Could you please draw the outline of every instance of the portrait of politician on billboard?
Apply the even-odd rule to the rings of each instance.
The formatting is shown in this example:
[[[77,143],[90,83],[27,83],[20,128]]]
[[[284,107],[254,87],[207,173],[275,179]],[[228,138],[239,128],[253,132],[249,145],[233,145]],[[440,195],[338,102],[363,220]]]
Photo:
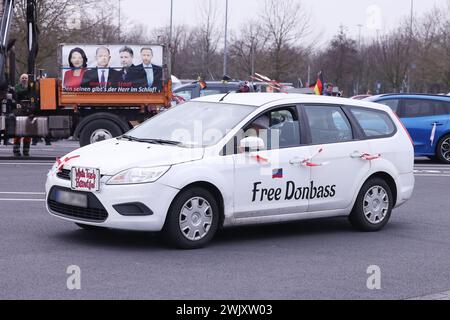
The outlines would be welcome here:
[[[163,50],[161,46],[111,45],[112,46],[100,45],[96,46],[92,45],[63,45],[61,57],[63,92],[110,93],[141,93],[162,92],[162,78]]]

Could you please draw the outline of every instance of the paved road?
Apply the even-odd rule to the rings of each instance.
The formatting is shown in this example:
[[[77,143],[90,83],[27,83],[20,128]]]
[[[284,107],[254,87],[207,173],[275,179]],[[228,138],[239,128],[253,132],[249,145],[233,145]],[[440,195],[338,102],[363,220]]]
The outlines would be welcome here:
[[[395,211],[389,225],[382,232],[370,234],[355,232],[345,219],[327,219],[283,225],[230,229],[222,231],[209,247],[195,251],[180,251],[168,249],[156,234],[109,231],[96,233],[78,229],[74,224],[63,222],[47,214],[44,208],[43,181],[51,163],[29,162],[0,162],[0,299],[97,298],[126,299],[133,298],[162,299],[403,299],[424,297],[437,298],[448,297],[450,288],[450,168],[424,161],[417,163],[417,182],[413,200]],[[68,291],[66,268],[74,264],[81,268],[81,290]],[[370,290],[366,288],[367,269],[372,264],[381,268],[381,290]]]

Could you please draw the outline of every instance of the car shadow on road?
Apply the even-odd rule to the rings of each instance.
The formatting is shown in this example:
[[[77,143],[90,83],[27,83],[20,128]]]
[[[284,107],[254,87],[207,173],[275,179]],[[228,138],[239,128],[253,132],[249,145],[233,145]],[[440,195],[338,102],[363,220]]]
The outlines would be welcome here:
[[[346,218],[328,218],[321,219],[284,223],[234,227],[220,230],[209,246],[213,248],[216,243],[221,246],[229,244],[234,246],[236,243],[255,242],[261,241],[286,239],[294,237],[300,239],[302,238],[317,237],[328,235],[359,233],[353,229]],[[167,250],[171,247],[166,243],[160,233],[112,230],[108,229],[95,231],[91,230],[74,229],[73,231],[67,232],[59,232],[51,237],[68,243],[92,247],[92,246],[105,248],[142,250],[157,249]]]
[[[163,248],[167,247],[161,237],[158,233],[114,230],[109,229],[99,230],[91,230],[75,229],[73,231],[56,233],[51,237],[57,240],[65,242],[69,244],[73,244],[85,246],[109,249],[122,249],[127,250],[131,249],[138,250],[142,249],[143,250]]]
[[[218,243],[252,241],[272,239],[279,239],[295,237],[297,238],[312,237],[342,233],[355,232],[346,218],[327,218],[323,219],[319,219],[293,222],[274,224],[270,224],[247,226],[240,226],[221,230],[214,241]]]

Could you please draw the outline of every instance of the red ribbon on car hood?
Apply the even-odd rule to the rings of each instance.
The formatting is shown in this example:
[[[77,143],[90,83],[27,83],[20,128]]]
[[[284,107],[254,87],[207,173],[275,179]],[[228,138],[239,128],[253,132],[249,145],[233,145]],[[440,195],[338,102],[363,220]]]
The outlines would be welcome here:
[[[60,172],[63,168],[65,164],[72,160],[80,157],[79,155],[75,155],[77,156],[67,157],[63,160],[60,159],[62,158],[56,158],[57,166],[58,166],[56,172]]]

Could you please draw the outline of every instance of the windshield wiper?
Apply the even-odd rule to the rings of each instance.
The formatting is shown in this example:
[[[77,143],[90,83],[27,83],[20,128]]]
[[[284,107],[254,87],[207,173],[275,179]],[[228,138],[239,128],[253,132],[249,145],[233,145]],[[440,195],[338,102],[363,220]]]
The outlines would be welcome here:
[[[134,141],[143,143],[147,143],[164,145],[164,144],[168,145],[172,145],[179,146],[183,145],[183,143],[178,141],[174,141],[161,139],[151,139],[139,138],[127,135],[122,135],[120,138],[126,139],[130,141]]]
[[[117,138],[120,139],[126,139],[130,141],[140,141],[140,139],[132,136],[127,135],[123,135]]]
[[[183,144],[182,142],[176,141],[167,140],[161,139],[139,139],[139,141],[144,142],[159,144],[164,145],[162,144],[173,145],[179,146]]]

